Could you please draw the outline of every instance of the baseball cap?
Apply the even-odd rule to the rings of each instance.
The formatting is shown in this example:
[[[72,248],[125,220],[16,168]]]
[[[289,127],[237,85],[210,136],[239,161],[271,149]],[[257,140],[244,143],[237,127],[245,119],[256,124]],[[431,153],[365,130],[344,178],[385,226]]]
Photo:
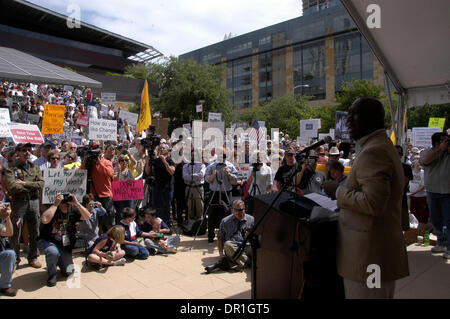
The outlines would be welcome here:
[[[295,154],[296,153],[292,148],[288,148],[290,149],[287,149],[285,153],[288,154]]]
[[[16,145],[15,150],[17,151],[21,150],[26,147],[30,147],[31,149],[32,145],[31,143],[20,143]]]
[[[417,147],[413,147],[411,150],[412,153],[419,153],[419,149]]]

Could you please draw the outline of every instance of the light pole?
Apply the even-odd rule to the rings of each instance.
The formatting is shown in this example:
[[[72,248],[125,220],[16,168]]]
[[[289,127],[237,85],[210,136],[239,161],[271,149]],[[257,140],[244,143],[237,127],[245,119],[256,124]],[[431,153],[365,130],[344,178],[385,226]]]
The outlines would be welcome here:
[[[304,88],[308,88],[311,86],[307,84],[304,85],[300,85],[294,86],[293,90],[294,96],[295,94],[295,90],[296,88],[300,88],[300,87],[302,88],[301,93],[302,96],[303,94],[303,88],[306,87]]]

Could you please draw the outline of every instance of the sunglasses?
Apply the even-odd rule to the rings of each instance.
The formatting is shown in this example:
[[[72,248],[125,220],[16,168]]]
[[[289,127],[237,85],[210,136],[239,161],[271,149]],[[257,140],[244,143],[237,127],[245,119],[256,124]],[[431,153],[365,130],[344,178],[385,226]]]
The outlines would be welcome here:
[[[51,157],[50,160],[60,160],[60,158],[55,157]]]
[[[21,149],[20,151],[24,153],[29,152],[31,153],[31,150],[29,149]]]
[[[235,211],[241,212],[245,210],[244,208],[242,209],[240,209],[234,208],[234,212]]]

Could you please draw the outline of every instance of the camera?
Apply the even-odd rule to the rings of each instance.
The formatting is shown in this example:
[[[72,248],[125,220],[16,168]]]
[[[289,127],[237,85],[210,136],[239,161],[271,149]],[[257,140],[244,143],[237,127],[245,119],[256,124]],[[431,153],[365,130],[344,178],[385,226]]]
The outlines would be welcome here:
[[[256,163],[252,163],[252,167],[254,172],[260,171],[259,170],[262,165],[262,163],[258,162]]]
[[[220,269],[224,271],[228,271],[231,268],[226,258],[227,257],[222,257],[217,263],[209,265],[204,268],[207,274],[209,274],[216,270],[216,269]]]
[[[149,129],[151,133],[151,136],[145,138],[140,141],[140,142],[143,147],[152,151],[160,144],[161,140],[161,135],[155,134],[155,126],[151,125],[150,124]]]
[[[98,208],[99,206],[99,202],[93,202],[92,206],[93,204],[93,208]]]
[[[68,193],[63,193],[65,194],[62,194],[64,198],[63,199],[61,203],[68,203],[73,201],[73,200],[72,196]]]

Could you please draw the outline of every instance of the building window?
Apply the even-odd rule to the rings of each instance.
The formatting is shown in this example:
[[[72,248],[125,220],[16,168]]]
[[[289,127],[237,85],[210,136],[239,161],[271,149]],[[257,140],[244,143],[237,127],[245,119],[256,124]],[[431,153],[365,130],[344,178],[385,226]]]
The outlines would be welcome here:
[[[261,38],[259,41],[259,46],[264,46],[262,45],[270,44],[271,42],[271,36],[266,36],[268,37]]]

